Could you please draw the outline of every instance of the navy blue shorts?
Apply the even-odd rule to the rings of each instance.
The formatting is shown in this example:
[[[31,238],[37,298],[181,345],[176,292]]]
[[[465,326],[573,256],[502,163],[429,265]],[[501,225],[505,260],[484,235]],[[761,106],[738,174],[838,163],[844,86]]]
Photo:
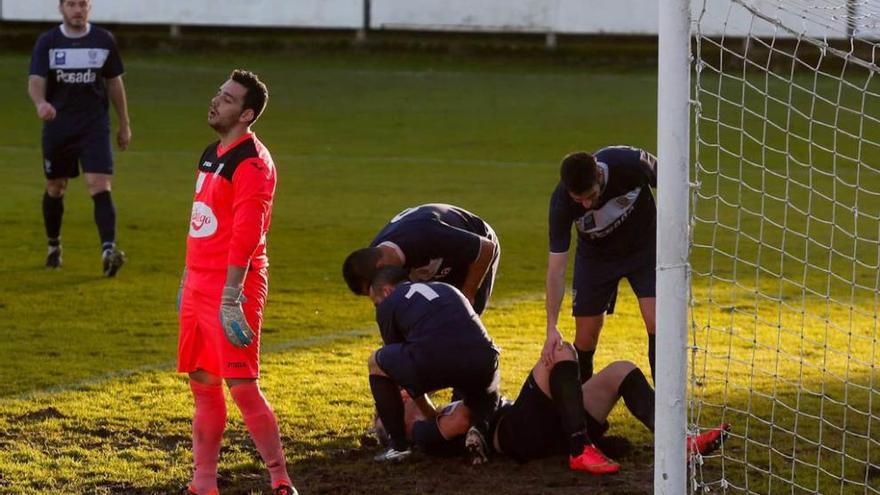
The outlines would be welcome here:
[[[601,259],[576,254],[574,266],[572,316],[596,316],[604,313],[612,314],[615,306],[618,285],[622,278],[627,278],[637,298],[656,297],[656,250],[652,247],[615,259]]]
[[[80,174],[80,165],[84,173],[113,174],[113,161],[109,125],[95,125],[81,131],[75,132],[61,132],[44,127],[42,142],[44,173],[47,179],[68,178],[74,178]]]
[[[514,403],[501,413],[496,434],[501,451],[520,462],[552,456],[569,453],[569,438],[564,429],[558,409],[551,399],[540,389],[535,381],[534,376],[530,373]],[[584,411],[587,422],[587,433],[592,442],[600,439],[608,429],[607,422],[601,424]]]
[[[472,412],[472,416],[487,416],[498,403],[500,378],[498,367],[498,353],[493,349],[472,349],[465,353],[450,353],[442,359],[430,359],[415,346],[409,343],[397,343],[384,346],[377,351],[375,357],[378,366],[413,397],[445,388],[455,388]]]

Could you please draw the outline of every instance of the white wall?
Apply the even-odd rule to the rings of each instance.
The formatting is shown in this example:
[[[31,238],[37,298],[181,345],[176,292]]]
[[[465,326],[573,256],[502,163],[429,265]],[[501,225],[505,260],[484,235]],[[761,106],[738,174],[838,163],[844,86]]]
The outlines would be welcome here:
[[[91,19],[96,22],[155,24],[210,25],[260,26],[285,26],[315,28],[359,28],[363,21],[363,0],[92,0],[93,5]],[[59,21],[58,0],[2,0],[2,19],[36,21]]]
[[[371,26],[375,29],[451,30],[458,31],[497,31],[656,35],[659,9],[665,0],[372,0]],[[363,0],[93,0],[93,19],[97,22],[202,25],[277,26],[358,29],[363,23]],[[755,6],[772,17],[779,17],[789,25],[818,37],[837,37],[845,32],[846,0],[811,0],[807,2],[788,0],[739,0]],[[761,35],[774,35],[773,24],[762,21],[751,25],[751,17],[741,5],[731,6],[731,0],[705,0],[707,8],[702,26],[706,34],[744,35],[750,30]],[[2,0],[0,16],[4,19],[50,21],[58,20],[57,0]],[[864,34],[880,36],[880,18],[864,19]],[[695,19],[703,9],[703,0],[692,0]],[[795,12],[783,12],[773,5],[783,4]],[[778,32],[779,36],[791,36],[786,32]]]

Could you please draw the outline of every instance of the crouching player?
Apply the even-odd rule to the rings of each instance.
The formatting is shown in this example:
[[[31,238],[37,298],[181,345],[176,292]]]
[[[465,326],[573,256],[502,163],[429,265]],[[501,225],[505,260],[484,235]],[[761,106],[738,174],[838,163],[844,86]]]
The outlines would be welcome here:
[[[276,418],[258,385],[260,325],[268,288],[266,244],[276,180],[276,172],[270,153],[249,129],[266,106],[268,89],[252,72],[236,70],[219,89],[209,107],[208,122],[221,139],[208,146],[199,161],[187,248],[186,267],[179,297],[179,322],[178,371],[189,374],[195,409],[193,420],[193,446],[194,472],[192,481],[181,493],[204,495],[217,495],[217,466],[227,413],[222,381],[226,383],[256,446],[269,471],[273,493],[277,495],[296,495],[287,471]]]
[[[489,433],[495,452],[508,455],[520,462],[568,453],[570,469],[599,474],[619,471],[619,465],[607,459],[598,448],[588,442],[599,441],[609,427],[607,417],[621,398],[632,415],[653,432],[654,426],[654,391],[639,368],[629,361],[617,361],[606,367],[572,393],[570,383],[578,378],[576,352],[571,344],[565,344],[553,354],[553,361],[549,370],[540,360],[526,379],[516,400],[512,402],[502,399],[502,404],[491,420]],[[408,429],[416,447],[431,455],[453,456],[463,452],[462,424],[467,423],[470,412],[465,404],[453,402],[432,417],[421,415],[408,403]],[[724,424],[687,439],[688,454],[707,454],[719,447],[729,428]],[[376,430],[381,441],[386,436],[382,425],[377,424]],[[585,444],[584,450],[577,456],[578,449]]]
[[[408,270],[394,266],[387,266],[378,270],[369,289],[370,297],[376,305],[376,318],[384,345],[369,357],[369,381],[377,412],[390,436],[389,448],[375,458],[380,462],[404,459],[410,455],[409,441],[405,432],[404,406],[399,389],[405,389],[424,413],[430,415],[434,409],[425,393],[451,387],[459,392],[469,411],[469,422],[462,432],[465,436],[465,443],[474,463],[486,461],[488,448],[485,440],[489,418],[499,402],[498,351],[472,307],[460,291],[451,285],[442,282],[412,283],[408,281]]]

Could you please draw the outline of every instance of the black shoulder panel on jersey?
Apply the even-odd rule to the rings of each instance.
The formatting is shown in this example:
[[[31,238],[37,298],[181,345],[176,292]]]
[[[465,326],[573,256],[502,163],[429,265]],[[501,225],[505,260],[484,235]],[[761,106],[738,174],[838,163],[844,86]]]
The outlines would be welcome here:
[[[217,160],[223,165],[216,170],[218,174],[228,180],[231,181],[234,174],[240,164],[245,161],[259,156],[253,138],[247,139],[228,151]]]

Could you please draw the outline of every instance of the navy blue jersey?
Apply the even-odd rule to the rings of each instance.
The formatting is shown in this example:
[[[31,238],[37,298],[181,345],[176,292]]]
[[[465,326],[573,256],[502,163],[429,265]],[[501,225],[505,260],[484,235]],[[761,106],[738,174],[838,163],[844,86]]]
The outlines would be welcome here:
[[[605,147],[594,154],[598,165],[604,174],[604,181],[600,185],[600,195],[594,207],[588,210],[573,200],[561,183],[557,185],[551,197],[549,212],[550,253],[566,253],[570,248],[572,222],[578,233],[578,253],[587,256],[612,257],[652,246],[656,243],[656,206],[650,187],[656,187],[656,160],[649,152],[626,146]]]
[[[41,35],[33,49],[29,74],[46,78],[46,100],[57,109],[57,120],[46,124],[55,127],[61,126],[78,128],[92,123],[108,121],[108,98],[105,80],[123,75],[124,69],[115,40],[110,32],[97,26],[89,24],[87,34],[74,38],[65,35],[60,25]]]
[[[482,323],[466,299],[459,290],[448,284],[440,282],[404,282],[397,285],[394,290],[376,309],[376,319],[384,344],[409,343],[416,359],[423,359],[427,362],[435,358],[443,359],[473,352],[484,355],[486,350],[497,350]]]
[[[404,210],[393,218],[377,235],[369,246],[373,247],[384,244],[393,246],[404,259],[403,267],[410,270],[411,279],[421,281],[440,280],[460,288],[465,279],[468,267],[476,260],[479,254],[482,237],[486,237],[489,231],[485,222],[475,215],[461,208],[444,204],[427,204]]]

